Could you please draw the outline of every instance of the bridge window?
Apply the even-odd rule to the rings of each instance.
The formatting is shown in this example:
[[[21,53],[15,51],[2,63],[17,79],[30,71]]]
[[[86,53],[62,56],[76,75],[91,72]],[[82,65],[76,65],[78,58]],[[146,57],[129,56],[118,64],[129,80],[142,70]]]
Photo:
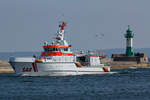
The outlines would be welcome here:
[[[68,48],[62,48],[64,47],[58,48],[56,48],[48,47],[43,49],[45,50],[43,51],[48,52],[61,51],[68,51]]]
[[[55,48],[53,48],[52,51],[55,51]]]
[[[48,47],[49,48],[44,48],[44,51],[47,52],[60,51],[60,48],[56,48]]]
[[[64,51],[68,51],[68,48],[64,48]]]
[[[44,51],[47,52],[52,52],[53,50],[54,49],[50,47],[48,48],[44,48]]]

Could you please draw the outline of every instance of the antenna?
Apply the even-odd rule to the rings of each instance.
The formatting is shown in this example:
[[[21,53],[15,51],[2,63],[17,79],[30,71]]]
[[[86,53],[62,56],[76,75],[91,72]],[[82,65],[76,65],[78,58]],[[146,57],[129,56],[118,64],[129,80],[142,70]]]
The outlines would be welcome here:
[[[63,12],[59,17],[58,15],[58,19],[56,20],[58,20],[58,24],[61,24],[63,20],[64,22],[65,20],[64,21],[65,16]]]

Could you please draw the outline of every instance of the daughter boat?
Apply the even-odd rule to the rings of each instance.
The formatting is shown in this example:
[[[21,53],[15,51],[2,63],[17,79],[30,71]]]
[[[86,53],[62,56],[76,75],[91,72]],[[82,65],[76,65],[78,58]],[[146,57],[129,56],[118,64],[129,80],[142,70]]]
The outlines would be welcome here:
[[[43,48],[44,50],[39,58],[33,57],[11,57],[9,61],[9,62],[13,68],[16,74],[22,76],[60,76],[73,75],[92,74],[101,74],[108,73],[110,70],[110,66],[106,66],[100,62],[100,57],[105,55],[98,55],[94,53],[88,52],[86,54],[78,55],[74,53],[70,50],[71,44],[70,46],[64,38],[64,29],[67,23],[63,22],[59,25],[59,28],[56,35],[55,41],[54,41],[50,44],[49,45],[46,41],[44,44]]]

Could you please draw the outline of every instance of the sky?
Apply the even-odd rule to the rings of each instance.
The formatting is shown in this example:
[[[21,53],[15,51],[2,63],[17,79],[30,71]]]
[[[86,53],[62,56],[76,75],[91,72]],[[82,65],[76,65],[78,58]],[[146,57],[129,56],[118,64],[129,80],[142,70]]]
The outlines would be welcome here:
[[[134,48],[150,48],[149,42],[150,32],[150,0],[0,0],[0,52],[5,52],[28,51],[41,51],[43,43],[47,41],[51,42],[54,37],[56,32],[58,28],[59,21],[67,21],[67,26],[65,30],[66,40],[71,44],[73,49],[101,49],[122,48],[126,48],[126,41],[123,35],[126,33],[127,27],[129,24],[135,35],[133,42]]]

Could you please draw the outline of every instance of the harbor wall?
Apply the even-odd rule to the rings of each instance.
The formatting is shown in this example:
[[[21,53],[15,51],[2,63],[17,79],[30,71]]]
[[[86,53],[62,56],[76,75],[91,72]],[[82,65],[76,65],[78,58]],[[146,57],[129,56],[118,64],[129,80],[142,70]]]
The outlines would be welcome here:
[[[14,73],[14,71],[10,64],[9,65],[8,61],[4,60],[0,60],[0,71],[1,75],[3,73]]]
[[[112,54],[112,57],[110,57],[114,60],[112,61],[120,61],[123,62],[121,61],[130,62],[145,63],[148,63],[149,61],[148,60],[148,56],[144,53],[135,53],[135,56],[127,56],[124,54]]]
[[[113,58],[103,58],[105,59],[101,59],[101,62],[107,65],[110,65],[111,67],[111,69],[115,69],[128,68],[132,68],[130,67],[135,68],[146,68],[150,67],[150,63],[146,62],[147,63],[140,63],[136,61],[130,61],[132,60],[128,61],[114,61]]]

